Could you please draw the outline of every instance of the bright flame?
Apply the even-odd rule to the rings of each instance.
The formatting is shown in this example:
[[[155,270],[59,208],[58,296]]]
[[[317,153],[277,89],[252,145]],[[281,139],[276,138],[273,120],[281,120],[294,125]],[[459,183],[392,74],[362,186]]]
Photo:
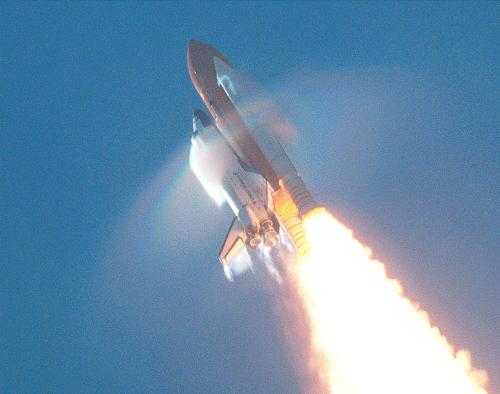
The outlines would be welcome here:
[[[471,365],[470,353],[465,350],[455,352],[437,327],[432,326],[426,313],[404,297],[401,285],[395,280],[388,278],[383,264],[371,258],[371,251],[354,238],[351,231],[323,210],[315,210],[304,220],[307,236],[312,248],[311,257],[297,265],[292,273],[303,311],[308,315],[311,347],[309,365],[320,365],[319,375],[323,377],[328,387],[323,389],[336,394],[353,393],[407,393],[431,394],[486,393],[485,387],[487,379],[486,372],[474,369]]]

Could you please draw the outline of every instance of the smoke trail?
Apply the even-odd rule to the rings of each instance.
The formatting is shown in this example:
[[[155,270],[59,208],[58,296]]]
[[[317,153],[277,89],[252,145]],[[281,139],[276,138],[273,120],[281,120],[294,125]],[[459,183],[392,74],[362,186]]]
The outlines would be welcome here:
[[[383,264],[373,259],[370,251],[353,237],[351,231],[327,213],[323,212],[306,218],[305,223],[307,234],[313,253],[309,260],[287,265],[286,276],[283,287],[285,306],[288,317],[285,323],[287,337],[293,347],[296,360],[306,392],[343,394],[364,393],[486,393],[487,376],[485,371],[474,369],[471,364],[470,353],[465,350],[455,351],[436,327],[431,324],[428,315],[404,297],[402,288],[398,282],[387,277]]]

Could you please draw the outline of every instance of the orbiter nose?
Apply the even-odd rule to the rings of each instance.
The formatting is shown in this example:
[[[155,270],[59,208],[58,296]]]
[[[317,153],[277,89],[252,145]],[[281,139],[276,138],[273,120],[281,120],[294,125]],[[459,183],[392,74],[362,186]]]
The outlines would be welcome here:
[[[199,109],[195,109],[193,115],[193,133],[196,133],[205,128],[212,124],[211,123],[210,118],[203,111]]]

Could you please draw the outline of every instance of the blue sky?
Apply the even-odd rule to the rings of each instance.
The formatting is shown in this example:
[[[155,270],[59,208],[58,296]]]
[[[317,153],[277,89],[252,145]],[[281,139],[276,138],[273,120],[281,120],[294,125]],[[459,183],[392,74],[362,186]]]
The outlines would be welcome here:
[[[216,257],[230,218],[228,211],[219,211],[207,198],[188,170],[184,153],[190,137],[192,110],[201,105],[186,70],[186,48],[190,37],[214,44],[236,64],[267,86],[299,130],[289,148],[314,193],[387,263],[389,273],[401,280],[408,295],[425,309],[454,345],[472,349],[474,365],[490,370],[492,392],[500,388],[498,336],[499,316],[498,270],[499,173],[498,48],[499,3],[258,3],[4,3],[0,6],[1,154],[2,251],[0,255],[0,390],[4,392],[169,392],[284,392],[298,392],[298,382],[287,352],[273,300],[259,278],[243,277],[236,285],[225,281]]]

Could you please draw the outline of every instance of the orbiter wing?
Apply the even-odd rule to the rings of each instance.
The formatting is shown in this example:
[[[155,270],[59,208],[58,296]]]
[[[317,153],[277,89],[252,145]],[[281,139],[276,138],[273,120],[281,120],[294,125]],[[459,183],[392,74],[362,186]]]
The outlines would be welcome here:
[[[250,255],[246,244],[248,240],[248,236],[237,217],[235,217],[228,232],[221,250],[219,254],[219,258],[223,266],[224,272],[228,280],[233,280],[233,278],[252,268],[252,259]]]
[[[248,237],[240,222],[236,216],[233,220],[219,254],[219,258],[224,267],[230,265],[234,258],[246,247],[247,237]]]

